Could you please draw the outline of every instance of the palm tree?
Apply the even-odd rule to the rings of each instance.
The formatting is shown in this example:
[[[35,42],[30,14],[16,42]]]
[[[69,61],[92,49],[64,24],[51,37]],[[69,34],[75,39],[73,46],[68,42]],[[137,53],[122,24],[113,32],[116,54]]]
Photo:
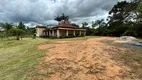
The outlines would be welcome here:
[[[55,17],[54,20],[58,21],[59,23],[61,20],[61,19],[59,15]]]
[[[61,16],[58,16],[60,15],[56,16],[54,20],[58,21],[59,22],[63,20],[69,21],[67,20],[69,20],[69,16],[67,16],[63,13]]]
[[[63,13],[61,17],[62,20],[64,20],[68,21],[69,20],[69,16],[67,16]]]
[[[83,22],[82,24],[82,28],[86,28],[88,24],[87,22]]]
[[[4,29],[5,34],[8,35],[8,31],[13,28],[14,25],[11,23],[0,23],[0,27],[3,29]]]

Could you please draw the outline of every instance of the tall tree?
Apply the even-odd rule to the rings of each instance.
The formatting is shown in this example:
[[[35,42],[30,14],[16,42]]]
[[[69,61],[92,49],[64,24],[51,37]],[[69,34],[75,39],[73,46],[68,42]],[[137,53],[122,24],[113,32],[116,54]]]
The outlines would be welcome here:
[[[142,2],[140,2],[139,5],[138,4],[136,11],[137,9],[138,15],[139,22],[142,22]]]
[[[61,20],[61,19],[59,15],[55,17],[54,20],[58,21],[59,23]]]
[[[21,29],[17,28],[13,28],[9,30],[9,33],[13,35],[14,36],[16,36],[16,40],[20,40],[20,38],[24,33],[25,35],[25,31]]]
[[[109,19],[108,24],[109,25],[108,28],[111,32],[109,33],[115,36],[121,36],[127,29],[127,25],[126,27],[127,23],[127,20],[126,19],[128,18],[129,14],[127,10],[127,8],[129,4],[129,3],[125,1],[120,1],[122,2],[119,2],[115,5],[114,6],[110,12],[109,13],[108,21]]]
[[[118,24],[123,23],[126,18],[129,14],[126,12],[127,6],[129,3],[125,1],[121,1],[123,2],[119,2],[115,5],[114,6],[110,12],[109,10],[109,16],[110,14],[109,18],[109,22],[110,24],[115,22],[115,24]]]
[[[21,29],[25,31],[26,29],[26,27],[23,22],[19,22],[18,26],[16,27],[20,29]]]
[[[138,36],[142,37],[142,1],[138,0],[139,1],[138,4],[137,8],[138,14],[138,18],[137,16],[138,21],[136,22],[138,22],[136,26],[137,33],[137,37]]]
[[[11,23],[0,23],[1,28],[4,29],[5,34],[8,36],[8,31],[13,28],[14,25]]]
[[[74,23],[70,24],[79,28],[79,25],[78,25]]]
[[[83,22],[82,24],[82,28],[86,28],[88,24],[87,22]]]
[[[102,20],[96,20],[92,25],[92,26],[94,29],[94,34],[97,35],[102,35],[100,36],[106,35],[108,31],[107,30],[106,24],[107,25],[105,21],[103,20],[105,19],[100,19]],[[96,30],[95,28],[96,26]]]
[[[59,15],[54,18],[54,20],[58,21],[59,22],[63,20],[69,21],[67,20],[69,20],[69,16],[67,16],[63,13],[60,17]]]
[[[100,19],[102,20],[96,20],[93,24],[92,22],[92,26],[93,28],[98,27],[102,27],[106,25],[106,22],[105,24],[104,19]]]

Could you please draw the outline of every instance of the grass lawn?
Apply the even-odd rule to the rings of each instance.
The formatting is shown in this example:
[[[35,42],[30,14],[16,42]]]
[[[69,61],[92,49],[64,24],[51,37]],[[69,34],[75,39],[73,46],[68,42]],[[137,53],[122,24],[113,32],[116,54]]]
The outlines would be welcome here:
[[[27,76],[32,70],[34,65],[36,65],[36,64],[40,58],[44,56],[45,51],[37,49],[37,45],[42,43],[46,43],[58,40],[85,40],[92,37],[88,36],[86,37],[73,38],[61,39],[45,39],[39,38],[35,39],[27,38],[23,38],[23,40],[18,41],[10,39],[8,40],[9,39],[4,40],[0,40],[0,80],[25,80]]]

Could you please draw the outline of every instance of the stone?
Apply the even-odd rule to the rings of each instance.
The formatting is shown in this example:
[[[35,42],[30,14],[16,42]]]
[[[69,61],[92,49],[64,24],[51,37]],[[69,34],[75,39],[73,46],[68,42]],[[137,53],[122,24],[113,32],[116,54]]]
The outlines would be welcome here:
[[[132,36],[120,36],[122,37],[118,37],[117,40],[129,41],[131,41],[127,43],[132,44],[137,46],[141,46],[142,48],[142,42],[139,42],[138,39]],[[129,46],[131,45],[126,44]]]
[[[137,39],[135,37],[131,36],[120,36],[122,37],[118,37],[117,40],[126,40],[137,41]]]

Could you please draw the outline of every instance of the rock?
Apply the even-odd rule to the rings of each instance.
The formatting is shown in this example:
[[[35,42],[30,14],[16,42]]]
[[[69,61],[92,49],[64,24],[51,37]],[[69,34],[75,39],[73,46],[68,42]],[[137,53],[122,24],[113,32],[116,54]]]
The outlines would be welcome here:
[[[131,36],[120,36],[122,37],[118,37],[117,40],[126,40],[137,41],[137,39],[135,37]]]
[[[131,43],[137,46],[141,46],[142,48],[142,42],[133,41],[135,42]]]
[[[132,44],[137,46],[141,46],[142,48],[142,42],[139,42],[138,39],[132,36],[120,36],[122,37],[118,37],[117,40],[120,40],[129,41],[131,42],[127,42],[124,44],[129,43],[127,44],[129,47],[131,45],[128,45],[128,44]],[[126,45],[125,45],[125,46],[126,46]]]

